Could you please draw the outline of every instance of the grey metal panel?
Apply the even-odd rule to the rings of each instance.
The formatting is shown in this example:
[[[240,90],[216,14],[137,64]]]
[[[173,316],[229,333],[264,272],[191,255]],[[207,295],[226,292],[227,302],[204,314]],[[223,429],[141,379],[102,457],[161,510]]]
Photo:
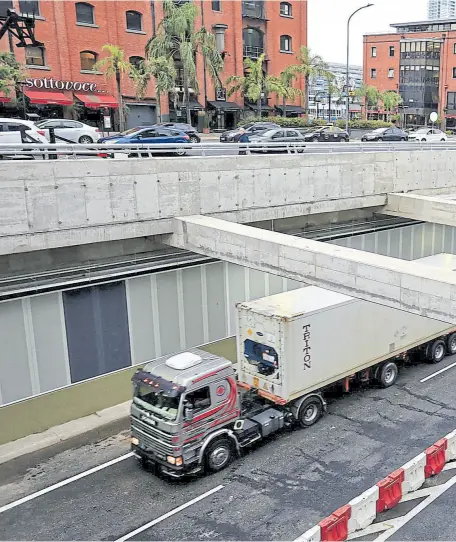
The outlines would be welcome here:
[[[377,233],[377,253],[383,255],[387,256],[388,254],[388,231],[380,231],[378,232]]]
[[[269,294],[272,295],[276,294],[284,292],[283,291],[283,277],[275,275],[270,274],[269,277]]]
[[[454,233],[454,227],[448,226],[444,226],[444,234],[443,247],[442,252],[447,253],[453,253],[453,249],[452,244]]]
[[[400,252],[401,234],[399,230],[397,230],[393,229],[388,231],[389,237],[389,256],[392,257],[396,258],[400,258]]]
[[[424,225],[420,224],[412,226],[413,249],[412,258],[413,260],[418,259],[422,257],[422,249],[423,239]]]
[[[185,329],[185,342],[187,347],[192,346],[204,344],[204,331],[203,316],[202,295],[201,270],[200,266],[182,270],[183,300]]]
[[[363,237],[362,235],[358,235],[350,238],[350,247],[356,249],[360,250],[362,249]]]
[[[69,374],[67,365],[68,355],[60,304],[61,300],[59,293],[51,293],[30,298],[30,308],[32,316],[33,334],[37,369],[39,384],[39,391],[43,393],[70,384]]]
[[[400,258],[406,260],[410,260],[411,258],[412,231],[413,227],[409,226],[402,229],[402,247],[401,251]]]
[[[255,270],[249,269],[249,277],[250,299],[253,300],[258,299],[265,296],[265,273]]]
[[[156,275],[157,285],[157,293],[159,322],[161,351],[161,355],[172,353],[180,350],[180,337],[177,290],[177,276],[175,270],[170,272],[159,273]]]
[[[434,251],[434,224],[430,223],[423,224],[422,245],[422,250],[421,257],[425,257],[433,255],[437,252]]]
[[[208,321],[209,341],[214,341],[226,337],[226,302],[224,278],[224,271],[222,263],[215,263],[206,265],[207,306],[208,314]]]
[[[245,274],[244,267],[233,264],[228,264],[228,291],[229,293],[228,298],[230,319],[229,334],[234,335],[236,332],[236,303],[241,302],[246,300],[245,291]]]
[[[439,253],[443,252],[444,242],[444,234],[445,236],[444,228],[446,227],[440,224],[434,224],[433,243],[433,251],[431,255],[439,254]],[[427,255],[426,253],[425,256]]]
[[[306,285],[305,284],[288,278],[287,281],[287,291],[302,288]]]
[[[67,337],[71,377],[73,383],[127,367],[131,364],[127,309],[126,305],[125,282],[117,282],[94,287],[71,290],[63,293]]]
[[[364,235],[364,250],[367,252],[375,252],[375,233],[370,233],[372,234],[368,234]]]
[[[32,395],[32,388],[28,357],[23,310],[21,300],[15,300],[2,303],[0,303],[0,343],[2,346],[0,353],[0,388],[2,404],[22,399]]]
[[[129,317],[132,346],[132,363],[136,364],[156,358],[156,350],[154,342],[154,332],[150,276],[145,276],[127,280],[127,292],[129,304]]]

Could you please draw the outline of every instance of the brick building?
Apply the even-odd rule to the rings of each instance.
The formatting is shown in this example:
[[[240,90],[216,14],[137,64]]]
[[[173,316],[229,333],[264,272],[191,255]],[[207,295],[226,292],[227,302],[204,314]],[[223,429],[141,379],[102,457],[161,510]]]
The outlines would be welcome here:
[[[101,126],[104,119],[107,127],[117,106],[115,81],[106,79],[104,74],[93,69],[94,65],[103,55],[102,46],[107,43],[120,46],[133,64],[143,58],[146,42],[153,34],[163,17],[163,3],[159,0],[92,1],[84,2],[49,0],[30,1],[16,0],[7,1],[1,0],[0,12],[6,13],[6,7],[14,7],[18,13],[34,14],[36,21],[35,38],[44,43],[43,47],[18,48],[11,37],[4,37],[0,43],[0,51],[10,50],[26,68],[28,77],[22,86],[25,99],[19,91],[17,102],[0,96],[0,116],[24,113],[21,109],[46,117],[76,118]],[[307,44],[307,1],[291,0],[287,2],[256,0],[195,0],[199,9],[197,26],[203,25],[216,35],[218,50],[225,52],[225,68],[220,80],[225,81],[228,76],[243,73],[244,57],[257,58],[261,53],[266,52],[264,71],[277,75],[288,65],[296,62],[296,55],[301,45]],[[197,58],[198,90],[190,96],[189,106],[193,124],[197,124],[199,112],[205,110],[214,128],[230,127],[236,123],[244,109],[254,112],[257,104],[245,104],[241,95],[226,98],[226,89],[216,89],[204,68],[202,58]],[[122,93],[126,106],[128,127],[154,122],[156,118],[153,84],[150,84],[145,97],[140,101],[136,100],[133,82],[128,75],[122,75]],[[162,113],[165,119],[185,121],[186,112],[166,97],[161,102]],[[267,114],[282,102],[275,96],[264,97],[263,113]],[[303,110],[299,106],[287,108],[287,113],[301,114]],[[303,90],[304,81],[298,81]]]
[[[381,91],[389,90],[399,92],[403,100],[400,111],[407,126],[422,126],[429,122],[429,114],[434,111],[440,115],[442,128],[456,128],[456,19],[437,20],[391,25],[396,32],[364,36],[364,83],[377,87]],[[368,110],[367,114],[372,118],[381,117],[384,112],[380,110]]]

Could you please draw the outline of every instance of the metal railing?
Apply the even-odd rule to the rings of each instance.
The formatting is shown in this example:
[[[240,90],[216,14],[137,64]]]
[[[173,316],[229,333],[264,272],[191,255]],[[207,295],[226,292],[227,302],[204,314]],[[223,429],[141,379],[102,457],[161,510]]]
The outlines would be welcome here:
[[[258,59],[264,52],[264,47],[247,45],[243,45],[243,56],[246,57],[254,59]]]

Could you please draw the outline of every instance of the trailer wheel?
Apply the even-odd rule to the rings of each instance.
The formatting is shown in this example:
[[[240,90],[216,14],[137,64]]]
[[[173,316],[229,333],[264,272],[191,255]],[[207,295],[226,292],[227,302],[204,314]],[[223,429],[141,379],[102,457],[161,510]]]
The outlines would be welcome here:
[[[427,360],[429,363],[436,364],[441,362],[445,356],[446,350],[446,346],[444,340],[439,339],[428,345],[427,352]]]
[[[229,439],[225,438],[221,438],[213,441],[209,445],[205,455],[207,469],[212,472],[217,472],[227,467],[233,459],[233,448]]]
[[[456,333],[451,333],[447,338],[447,351],[448,355],[455,355],[456,353]]]
[[[321,416],[323,411],[323,406],[321,400],[317,397],[310,397],[304,401],[300,407],[298,415],[298,421],[301,428],[309,427],[316,423]]]
[[[387,362],[380,366],[378,373],[378,381],[383,388],[387,388],[391,386],[396,382],[398,375],[398,368],[396,362]]]

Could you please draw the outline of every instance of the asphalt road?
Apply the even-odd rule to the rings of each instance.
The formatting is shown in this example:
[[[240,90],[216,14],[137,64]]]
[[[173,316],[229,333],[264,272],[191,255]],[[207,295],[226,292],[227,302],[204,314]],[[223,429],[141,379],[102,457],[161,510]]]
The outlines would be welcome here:
[[[419,381],[456,361],[454,356],[435,366],[423,364],[402,368],[397,385],[389,389],[365,388],[339,398],[331,398],[328,414],[310,429],[282,434],[261,445],[220,473],[179,482],[167,482],[142,470],[132,456],[7,510],[2,507],[75,475],[129,453],[127,432],[117,434],[100,442],[78,446],[58,454],[50,448],[39,458],[14,461],[0,466],[0,539],[8,540],[293,540],[334,510],[343,505],[448,433],[456,428],[456,367],[423,383]],[[454,491],[449,491],[436,506],[443,514],[436,523],[430,507],[415,519],[434,526],[433,535],[424,537],[423,527],[410,521],[401,535],[403,540],[454,539]],[[133,536],[138,528],[145,529]]]

